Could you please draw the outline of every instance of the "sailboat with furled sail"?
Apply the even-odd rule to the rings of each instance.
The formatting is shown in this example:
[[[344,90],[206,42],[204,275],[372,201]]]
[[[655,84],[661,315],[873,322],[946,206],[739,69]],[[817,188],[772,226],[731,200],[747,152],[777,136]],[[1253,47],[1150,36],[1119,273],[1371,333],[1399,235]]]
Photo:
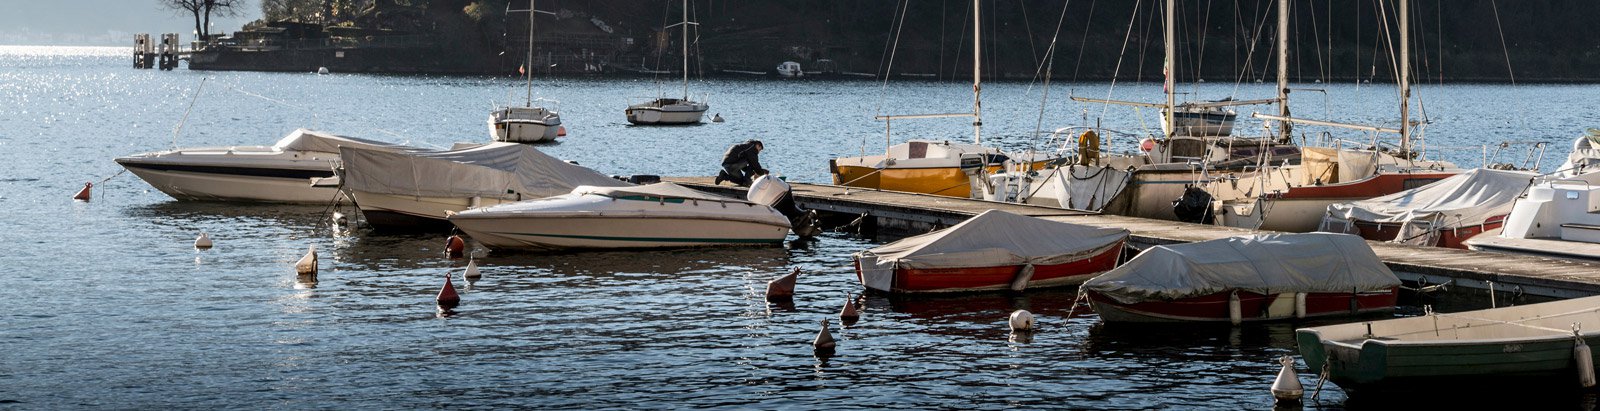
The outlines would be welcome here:
[[[896,120],[947,118],[971,118],[973,142],[969,144],[944,140],[913,139],[903,143],[890,145],[887,140],[884,154],[831,159],[828,166],[835,185],[918,193],[967,198],[975,195],[972,183],[986,184],[986,174],[999,170],[1009,161],[1043,165],[1043,159],[1025,159],[982,144],[982,107],[981,90],[982,58],[981,1],[973,0],[973,104],[971,113],[916,114],[908,115],[881,115],[874,118],[885,122],[887,139],[889,124]]]
[[[632,125],[680,125],[701,123],[704,113],[710,108],[707,103],[694,101],[689,98],[688,85],[688,61],[689,26],[699,24],[689,21],[688,10],[688,0],[683,1],[682,21],[666,28],[682,26],[682,58],[683,98],[671,98],[661,97],[648,102],[631,105],[625,110],[626,118]]]
[[[540,106],[534,106],[532,91],[534,32],[534,22],[536,13],[541,13],[534,8],[535,0],[529,0],[527,10],[506,10],[509,12],[524,11],[528,13],[528,41],[527,56],[523,65],[519,67],[519,72],[525,77],[527,94],[525,104],[519,107],[508,106],[496,108],[489,116],[488,124],[491,137],[494,141],[525,143],[547,142],[554,141],[558,136],[563,135],[560,115],[556,111]]]

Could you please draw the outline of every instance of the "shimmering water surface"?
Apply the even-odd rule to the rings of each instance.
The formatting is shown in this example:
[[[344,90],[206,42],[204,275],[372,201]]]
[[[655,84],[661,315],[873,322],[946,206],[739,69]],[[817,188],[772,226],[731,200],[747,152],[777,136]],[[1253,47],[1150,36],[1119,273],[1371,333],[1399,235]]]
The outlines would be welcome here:
[[[432,300],[445,274],[463,263],[440,258],[443,236],[330,232],[326,208],[176,202],[126,173],[98,185],[92,203],[69,200],[82,183],[116,175],[115,156],[182,146],[269,144],[298,126],[428,146],[486,139],[485,118],[493,100],[520,99],[518,83],[509,78],[133,70],[123,49],[0,48],[0,230],[6,276],[0,276],[0,408],[503,408],[693,408],[723,406],[762,408],[1269,408],[1275,356],[1293,352],[1293,324],[1214,329],[1108,328],[1073,304],[1074,290],[919,299],[868,298],[862,322],[833,332],[842,340],[837,357],[817,359],[808,345],[821,319],[835,318],[847,293],[858,292],[848,254],[883,242],[834,233],[812,243],[777,248],[547,254],[491,253],[482,260],[484,279],[465,289],[457,316],[439,317]],[[629,127],[621,114],[625,105],[676,89],[647,79],[540,79],[536,94],[558,101],[571,136],[541,150],[613,174],[708,175],[726,146],[752,137],[766,141],[769,168],[799,181],[826,181],[826,158],[882,149],[883,129],[870,115],[969,111],[971,86],[959,83],[711,79],[691,85],[729,122],[677,128]],[[1434,146],[1469,146],[1515,139],[1553,141],[1545,169],[1560,161],[1570,136],[1593,124],[1600,87],[1588,85],[1446,85],[1418,87],[1431,121],[1428,134]],[[1067,93],[1105,97],[1109,83],[1056,85],[1040,120],[1041,89],[1024,82],[985,85],[986,137],[1009,147],[1029,146],[1034,129],[1083,124],[1086,111],[1114,129],[1156,128],[1156,113],[1067,102]],[[1297,92],[1296,115],[1356,122],[1392,120],[1395,93],[1391,85],[1328,84],[1326,93]],[[796,266],[804,271],[794,307],[770,306],[760,296],[765,281]],[[970,140],[964,121],[897,121],[894,135]],[[314,289],[298,284],[290,266],[310,244],[321,249],[324,269]],[[1004,316],[1018,308],[1033,310],[1044,327],[1031,341],[1011,341]],[[1198,88],[1200,98],[1261,98],[1271,86],[1209,83]],[[1161,87],[1149,83],[1117,86],[1112,97],[1156,101]],[[1484,150],[1472,147],[1447,157],[1475,167]],[[201,230],[211,234],[218,247],[196,252],[190,242]],[[1331,387],[1316,406],[1339,406],[1346,397]],[[180,133],[173,134],[196,90],[200,93]],[[1132,141],[1112,140],[1112,151],[1131,147]]]

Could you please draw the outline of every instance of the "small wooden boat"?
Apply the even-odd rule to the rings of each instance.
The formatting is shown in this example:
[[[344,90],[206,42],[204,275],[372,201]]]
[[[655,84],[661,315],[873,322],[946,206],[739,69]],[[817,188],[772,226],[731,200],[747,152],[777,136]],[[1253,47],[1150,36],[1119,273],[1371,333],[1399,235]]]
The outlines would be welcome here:
[[[1393,310],[1400,280],[1382,263],[1362,238],[1347,234],[1311,233],[1243,236],[1201,242],[1152,247],[1118,268],[1091,279],[1083,285],[1093,309],[1106,322],[1241,322],[1363,314]]]
[[[921,293],[1011,290],[1078,284],[1115,266],[1128,234],[1128,230],[1091,227],[1052,221],[993,210],[989,210],[962,223],[943,230],[905,239],[854,254],[858,278],[868,289],[894,293]]]
[[[1578,359],[1574,354],[1578,345],[1600,335],[1600,296],[1457,313],[1430,312],[1422,316],[1296,329],[1299,350],[1309,369],[1326,371],[1330,381],[1351,392],[1414,391],[1422,387],[1448,386],[1452,390],[1473,387],[1492,387],[1502,390],[1514,385],[1522,389],[1549,391],[1579,387],[1578,361],[1595,362],[1593,353]]]

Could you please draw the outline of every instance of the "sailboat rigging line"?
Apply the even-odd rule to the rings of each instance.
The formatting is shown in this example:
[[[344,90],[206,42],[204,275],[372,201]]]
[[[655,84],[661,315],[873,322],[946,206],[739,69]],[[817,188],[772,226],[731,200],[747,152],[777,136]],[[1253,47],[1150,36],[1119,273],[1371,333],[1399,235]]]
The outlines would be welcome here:
[[[172,145],[174,151],[178,150],[176,141],[188,118],[199,96],[208,77],[202,77],[201,81],[197,86],[193,95],[190,103],[186,109],[184,114],[180,120],[175,126],[172,136]]]
[[[894,33],[890,41],[885,44],[887,49],[885,54],[887,63],[880,61],[880,72],[882,75],[882,81],[880,87],[880,91],[874,114],[879,115],[883,114],[882,107],[886,97],[887,89],[887,85],[897,52],[899,40],[900,40],[906,14],[909,7],[909,0],[902,0],[897,6],[897,10],[899,15],[895,20],[891,22],[891,28]]]
[[[312,123],[312,128],[321,128],[320,118],[315,110],[268,97],[247,91],[240,88],[224,84],[222,87],[241,94],[261,99],[270,102],[288,107],[304,111],[311,115],[313,119]]]
[[[1046,53],[1042,68],[1035,71],[1035,78],[1039,78],[1041,69],[1043,78],[1041,94],[1041,99],[1033,135],[1029,142],[1029,158],[1031,162],[1042,127],[1044,113],[1049,101],[1050,82],[1053,71],[1054,58],[1060,32],[1065,20],[1071,0],[1067,0],[1063,5],[1057,24]],[[1031,164],[1027,164],[1028,169],[1031,169]]]
[[[1502,49],[1504,56],[1508,72],[1508,77],[1512,88],[1516,88],[1516,84],[1514,72],[1511,62],[1508,48],[1505,39],[1503,30],[1498,12],[1498,8],[1495,0],[1490,0],[1491,6],[1494,13],[1497,32],[1502,45]],[[1523,105],[1519,104],[1514,104],[1520,114],[1516,116],[1524,128],[1526,128],[1526,115],[1523,115]],[[1441,75],[1441,83],[1442,81],[1442,73]]]
[[[1251,40],[1247,53],[1246,62],[1250,72],[1254,72],[1253,60],[1257,47],[1260,43],[1261,36],[1268,16],[1258,6],[1257,10],[1259,19],[1252,19],[1257,22],[1255,32],[1250,36]],[[1236,79],[1232,95],[1237,95],[1240,88],[1240,84],[1244,81],[1245,71],[1240,71]],[[1264,63],[1262,71],[1264,74],[1267,68],[1271,63],[1271,59],[1267,59]]]
[[[1140,1],[1135,3],[1135,7],[1130,18],[1128,25],[1128,29],[1122,42],[1122,47],[1119,53],[1117,62],[1114,68],[1111,83],[1107,90],[1105,99],[1109,100],[1114,96],[1114,92],[1120,71],[1127,48],[1128,43],[1133,31],[1133,27],[1139,13],[1139,8],[1144,2]],[[1109,111],[1110,104],[1102,104],[1102,111],[1098,118],[1104,118]]]
[[[962,55],[959,51],[952,65],[952,78],[954,78],[959,71],[959,67]],[[964,44],[967,32],[966,31],[967,25],[962,25],[962,31],[957,43],[958,50],[963,50],[959,45]],[[969,4],[961,20],[959,21],[967,21],[973,10]],[[981,56],[974,56],[973,61],[976,62],[981,61]]]
[[[1072,80],[1075,84],[1078,81],[1079,71],[1082,65],[1084,53],[1087,48],[1088,36],[1094,20],[1093,13],[1097,1],[1091,1],[1091,4],[1084,20],[1085,22],[1084,32],[1075,64]],[[1143,1],[1135,1],[1135,10],[1138,9],[1139,5]],[[1125,37],[1124,44],[1124,51],[1126,48],[1127,37]],[[1130,21],[1130,34],[1131,36],[1132,24]],[[1137,10],[1133,15],[1137,17]],[[1119,62],[1121,57],[1119,55]]]
[[[1325,67],[1330,63],[1324,59],[1322,51],[1322,41],[1321,33],[1318,29],[1320,25],[1315,12],[1315,7],[1306,7],[1311,19],[1311,31],[1313,34],[1313,49],[1316,56],[1319,76],[1319,80],[1323,82],[1329,81],[1329,75]],[[1328,41],[1331,43],[1331,36]],[[1332,24],[1330,15],[1330,25]]]
[[[1029,49],[1035,61],[1036,66],[1043,64],[1043,62],[1040,58],[1034,42],[1034,35],[1031,29],[1031,20],[1028,15],[1026,9],[1028,0],[1018,0],[1023,19],[1024,25],[1029,43]],[[991,18],[998,19],[999,13],[991,13]],[[990,24],[998,31],[998,24]],[[998,34],[990,38],[993,39],[999,39]]]

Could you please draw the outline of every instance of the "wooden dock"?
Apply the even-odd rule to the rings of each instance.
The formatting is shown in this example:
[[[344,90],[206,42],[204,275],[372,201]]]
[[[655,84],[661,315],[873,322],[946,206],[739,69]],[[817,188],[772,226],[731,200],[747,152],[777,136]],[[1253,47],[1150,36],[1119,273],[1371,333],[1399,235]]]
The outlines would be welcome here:
[[[859,189],[828,185],[791,182],[797,202],[804,208],[835,213],[872,216],[880,227],[911,234],[949,226],[990,209],[1085,225],[1129,229],[1132,242],[1139,246],[1194,242],[1262,232],[1236,228],[1100,214],[1084,211],[897,192]],[[1376,254],[1405,281],[1433,284],[1452,282],[1454,287],[1492,289],[1500,293],[1522,294],[1560,298],[1600,295],[1600,265],[1588,262],[1369,241]],[[743,197],[744,188],[729,185],[713,185],[711,177],[672,177],[665,180],[702,190]]]

